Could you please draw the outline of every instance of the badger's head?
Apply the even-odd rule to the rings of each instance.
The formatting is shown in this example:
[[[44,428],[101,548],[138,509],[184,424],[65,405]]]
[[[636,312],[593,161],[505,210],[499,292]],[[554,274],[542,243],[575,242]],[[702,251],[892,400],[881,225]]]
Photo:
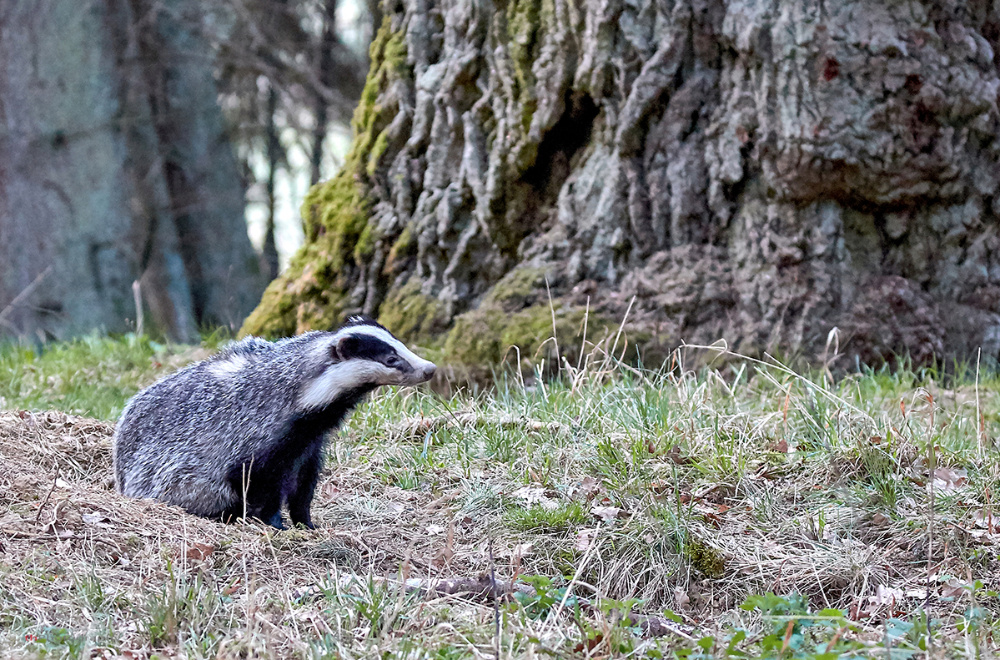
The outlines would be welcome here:
[[[382,385],[416,385],[430,380],[436,371],[434,364],[417,356],[387,330],[375,321],[361,317],[353,317],[342,327],[334,333],[327,334],[318,342],[316,350],[320,352],[323,365],[321,373],[302,391],[300,403],[304,408],[324,407],[348,391],[369,390]]]

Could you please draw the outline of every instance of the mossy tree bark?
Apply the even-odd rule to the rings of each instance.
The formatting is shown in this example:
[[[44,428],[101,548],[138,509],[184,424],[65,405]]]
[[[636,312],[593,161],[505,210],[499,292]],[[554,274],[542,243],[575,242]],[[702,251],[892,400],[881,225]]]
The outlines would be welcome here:
[[[634,0],[507,0],[404,0],[385,4],[385,21],[372,49],[372,68],[357,116],[353,152],[339,177],[314,189],[304,207],[309,242],[286,275],[273,283],[244,331],[275,335],[332,325],[351,312],[375,314],[406,339],[439,343],[452,361],[471,363],[499,358],[509,343],[531,352],[557,327],[560,342],[578,334],[589,301],[591,329],[620,320],[633,299],[629,331],[643,349],[724,338],[743,351],[784,350],[817,355],[835,327],[846,358],[874,362],[905,352],[919,363],[950,355],[1000,355],[1000,114],[997,109],[1000,9],[988,2],[895,0]]]
[[[176,340],[196,340],[198,324],[238,326],[257,302],[264,284],[243,218],[243,188],[217,103],[209,44],[200,24],[205,10],[194,0],[121,0],[66,2],[59,0],[11,0],[0,7],[0,207],[0,335],[65,337],[98,328],[119,332],[134,326],[136,314],[131,285],[138,279],[154,325]]]

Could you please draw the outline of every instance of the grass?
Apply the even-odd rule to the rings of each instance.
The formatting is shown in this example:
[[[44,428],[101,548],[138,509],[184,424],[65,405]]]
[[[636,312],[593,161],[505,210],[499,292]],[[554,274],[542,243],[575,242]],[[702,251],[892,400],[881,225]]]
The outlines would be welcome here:
[[[0,654],[4,657],[368,658],[552,657],[991,658],[1000,646],[1000,529],[993,503],[1000,484],[1000,382],[994,376],[940,379],[935,372],[795,373],[781,366],[731,359],[724,368],[651,373],[595,362],[549,383],[502,376],[488,392],[460,391],[447,398],[416,389],[384,392],[359,408],[331,444],[313,512],[320,530],[276,532],[251,524],[222,526],[152,502],[124,500],[109,489],[111,425],[130,393],[213,348],[161,346],[135,336],[118,339],[91,338],[51,347],[40,355],[12,346],[0,350],[0,400],[8,411],[0,417],[0,534]],[[499,605],[456,596],[424,597],[398,588],[398,580],[480,576],[492,572],[533,586]],[[681,633],[650,638],[621,615],[626,610],[682,621]]]

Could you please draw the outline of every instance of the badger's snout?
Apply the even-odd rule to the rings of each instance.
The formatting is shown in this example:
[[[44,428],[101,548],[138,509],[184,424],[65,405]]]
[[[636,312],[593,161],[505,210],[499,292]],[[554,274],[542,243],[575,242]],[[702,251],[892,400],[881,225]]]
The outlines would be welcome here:
[[[415,385],[427,382],[433,377],[437,369],[436,365],[431,362],[418,358],[411,362],[411,369],[406,375],[407,384]]]
[[[427,363],[423,368],[421,372],[422,380],[421,382],[426,382],[432,379],[436,371],[437,367],[432,363]]]

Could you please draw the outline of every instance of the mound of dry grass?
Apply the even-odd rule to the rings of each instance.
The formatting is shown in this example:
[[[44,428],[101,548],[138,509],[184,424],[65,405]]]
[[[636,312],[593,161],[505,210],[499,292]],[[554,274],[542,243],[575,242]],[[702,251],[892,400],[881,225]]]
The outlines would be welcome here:
[[[1000,486],[1000,461],[992,440],[1000,434],[1000,385],[947,388],[872,373],[838,382],[761,368],[752,377],[744,370],[642,374],[577,374],[561,383],[504,383],[491,395],[439,398],[412,390],[388,393],[361,407],[331,448],[313,507],[319,529],[278,532],[254,523],[222,525],[155,502],[130,500],[113,492],[110,461],[110,423],[54,412],[1,412],[0,423],[0,647],[8,657],[89,657],[427,657],[626,656],[691,650],[698,634],[719,658],[738,648],[758,655],[809,657],[806,647],[867,654],[915,654],[929,634],[941,657],[973,657],[997,638],[1000,608],[990,591],[1000,571],[1000,525],[994,525],[992,496]],[[448,578],[484,585],[488,575],[503,584],[531,584],[503,604],[426,588]],[[619,615],[631,607],[655,615],[669,608],[684,624],[657,640]],[[398,588],[406,579],[419,592]]]

